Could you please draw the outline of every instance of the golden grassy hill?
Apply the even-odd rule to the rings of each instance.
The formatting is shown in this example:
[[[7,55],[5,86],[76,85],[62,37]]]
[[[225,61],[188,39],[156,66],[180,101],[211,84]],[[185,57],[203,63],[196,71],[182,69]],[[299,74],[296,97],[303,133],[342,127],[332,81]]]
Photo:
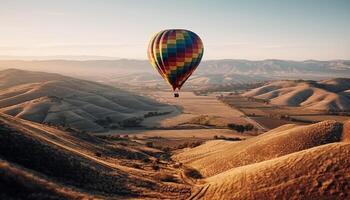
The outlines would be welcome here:
[[[205,178],[202,185],[195,189],[192,195],[192,199],[285,199],[289,198],[296,199],[346,199],[350,194],[350,161],[347,156],[350,152],[349,135],[349,122],[341,123],[333,121],[325,121],[311,125],[285,125],[258,136],[239,142],[226,141],[220,140],[208,142],[192,149],[188,149],[172,157],[176,160],[198,170]]]
[[[285,125],[260,135],[237,143],[235,142],[218,140],[208,142],[205,144],[185,152],[175,155],[174,159],[189,165],[197,169],[205,176],[212,176],[233,168],[260,162],[278,157],[295,152],[332,142],[336,142],[341,140],[342,132],[342,124],[334,121],[325,121],[320,123],[306,126],[289,125]]]
[[[349,95],[350,83],[350,79],[344,78],[338,78],[322,81],[280,81],[272,82],[264,86],[254,89],[243,94],[244,96],[270,100],[272,104],[280,105],[293,106],[301,106],[309,109],[318,110],[343,111],[350,111],[350,100]]]
[[[248,165],[232,169],[207,179],[206,191],[204,199],[348,199],[350,195],[350,162],[348,158],[350,151],[350,143],[332,143],[301,151],[252,165]]]

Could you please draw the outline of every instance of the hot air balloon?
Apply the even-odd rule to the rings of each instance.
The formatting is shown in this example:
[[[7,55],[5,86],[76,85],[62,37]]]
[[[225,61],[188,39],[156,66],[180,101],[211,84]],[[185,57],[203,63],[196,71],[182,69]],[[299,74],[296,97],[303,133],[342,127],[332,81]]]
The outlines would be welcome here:
[[[153,37],[150,41],[148,49],[148,57],[152,65],[172,88],[174,92],[174,97],[179,97],[178,91],[179,91],[185,82],[191,75],[195,70],[199,64],[202,58],[204,49],[202,42],[198,35],[188,30],[180,29],[170,29],[161,31],[155,35]]]

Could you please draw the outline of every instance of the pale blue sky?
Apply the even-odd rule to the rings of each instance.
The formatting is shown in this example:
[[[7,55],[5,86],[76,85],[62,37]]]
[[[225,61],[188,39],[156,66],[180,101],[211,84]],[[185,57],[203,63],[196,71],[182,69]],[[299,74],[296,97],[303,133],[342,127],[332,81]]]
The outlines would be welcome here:
[[[153,34],[163,29],[172,28],[182,28],[189,29],[197,33],[202,39],[205,46],[205,59],[219,59],[223,58],[260,60],[273,58],[278,59],[291,59],[295,60],[314,59],[328,60],[333,59],[350,59],[350,0],[211,0],[111,0],[25,0],[0,0],[0,55],[33,56],[68,55],[89,55],[108,56],[124,58],[147,59],[146,52],[148,41]]]

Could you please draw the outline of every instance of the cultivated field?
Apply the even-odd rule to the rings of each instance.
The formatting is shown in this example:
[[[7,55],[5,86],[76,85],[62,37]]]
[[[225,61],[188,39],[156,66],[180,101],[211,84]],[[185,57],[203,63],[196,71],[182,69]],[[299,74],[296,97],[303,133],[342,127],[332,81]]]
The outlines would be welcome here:
[[[341,116],[330,114],[326,111],[305,109],[301,107],[281,106],[271,104],[263,100],[255,99],[238,95],[228,95],[221,98],[223,102],[232,107],[239,110],[247,116],[263,126],[264,128],[269,129],[273,129],[285,124],[309,124],[318,122],[326,120],[335,120],[341,122],[348,120],[350,116]]]
[[[188,123],[192,122],[190,121],[201,116],[210,116],[218,118],[222,121],[224,121],[227,123],[246,123],[246,121],[241,117],[245,115],[238,110],[230,107],[217,100],[216,96],[197,96],[191,92],[181,92],[179,98],[174,98],[172,92],[152,92],[149,96],[156,100],[160,102],[177,106],[178,110],[179,110],[178,115],[169,117],[170,116],[163,116],[165,120],[160,120],[160,123],[157,118],[146,120],[141,124],[148,126],[157,125],[164,127],[169,127]]]

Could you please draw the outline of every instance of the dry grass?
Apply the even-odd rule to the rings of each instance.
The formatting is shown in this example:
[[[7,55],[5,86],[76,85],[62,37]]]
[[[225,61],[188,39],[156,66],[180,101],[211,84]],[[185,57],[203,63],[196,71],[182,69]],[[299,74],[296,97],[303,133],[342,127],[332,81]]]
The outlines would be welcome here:
[[[34,199],[43,200],[50,199],[54,200],[65,199],[92,199],[93,197],[91,195],[77,191],[74,189],[57,183],[50,180],[45,177],[35,174],[31,171],[9,163],[3,160],[0,160],[0,199]],[[99,198],[97,195],[95,198]]]
[[[244,96],[256,98],[257,100],[260,99],[268,100],[271,104],[289,106],[301,106],[305,108],[313,110],[334,111],[350,111],[350,100],[344,92],[350,89],[350,79],[344,79],[333,79],[325,81],[279,81],[273,82],[261,87],[252,90],[244,94]]]
[[[155,178],[154,174],[166,168],[166,164],[165,160],[152,164],[152,160],[158,159],[152,151],[148,151],[143,145],[130,141],[126,143],[126,146],[119,145],[119,141],[105,141],[91,136],[65,132],[48,127],[17,119],[1,114],[0,117],[3,122],[1,123],[0,146],[0,157],[12,163],[15,163],[25,168],[50,178],[65,186],[77,188],[85,193],[96,197],[100,195],[104,196],[119,197],[153,197],[168,198],[172,197],[182,199],[189,195],[189,187],[185,185],[180,180],[177,185],[167,185],[167,182],[160,182]],[[153,165],[157,167],[156,171],[149,170]],[[176,171],[167,169],[171,173],[176,173]],[[142,161],[146,159],[150,160],[147,163]]]
[[[208,142],[198,147],[187,150],[174,156],[173,159],[197,169],[206,177],[221,173],[232,168],[260,162],[313,147],[332,142],[336,142],[341,140],[342,124],[332,121],[327,121],[318,124],[306,126],[286,125],[270,131],[261,135],[244,140],[245,141],[236,142],[217,140]]]
[[[148,98],[136,95],[113,87],[92,82],[68,77],[55,74],[17,70],[10,70],[0,71],[0,77],[5,77],[1,80],[0,103],[0,111],[23,119],[58,126],[67,127],[83,131],[102,131],[122,127],[139,126],[145,116],[149,117],[151,112],[153,114],[168,113],[173,111],[173,107],[157,102]],[[19,81],[18,77],[21,77]]]
[[[306,126],[286,125],[242,142],[234,143],[223,141],[213,141],[174,156],[179,161],[196,168],[207,177],[204,184],[192,194],[192,199],[348,199],[350,195],[350,162],[348,158],[350,151],[350,146],[348,142],[348,123],[343,124],[332,121],[327,121],[318,124]]]
[[[216,118],[227,123],[235,123],[239,120],[244,123],[246,121],[240,117],[244,115],[241,112],[233,108],[231,108],[221,102],[214,96],[197,96],[191,92],[181,92],[180,98],[173,98],[172,94],[168,92],[153,92],[148,94],[153,98],[161,102],[177,106],[180,110],[178,115],[167,117],[169,118],[162,118],[146,119],[142,124],[145,126],[150,126],[173,127],[182,124],[186,124],[191,123],[191,121],[199,117],[204,116],[208,116],[214,120]],[[220,123],[217,119],[215,123]]]
[[[350,196],[350,170],[349,172],[350,163],[348,156],[350,149],[350,145],[345,143],[333,143],[309,149],[255,164],[232,169],[207,179],[208,186],[203,199],[348,199]]]

